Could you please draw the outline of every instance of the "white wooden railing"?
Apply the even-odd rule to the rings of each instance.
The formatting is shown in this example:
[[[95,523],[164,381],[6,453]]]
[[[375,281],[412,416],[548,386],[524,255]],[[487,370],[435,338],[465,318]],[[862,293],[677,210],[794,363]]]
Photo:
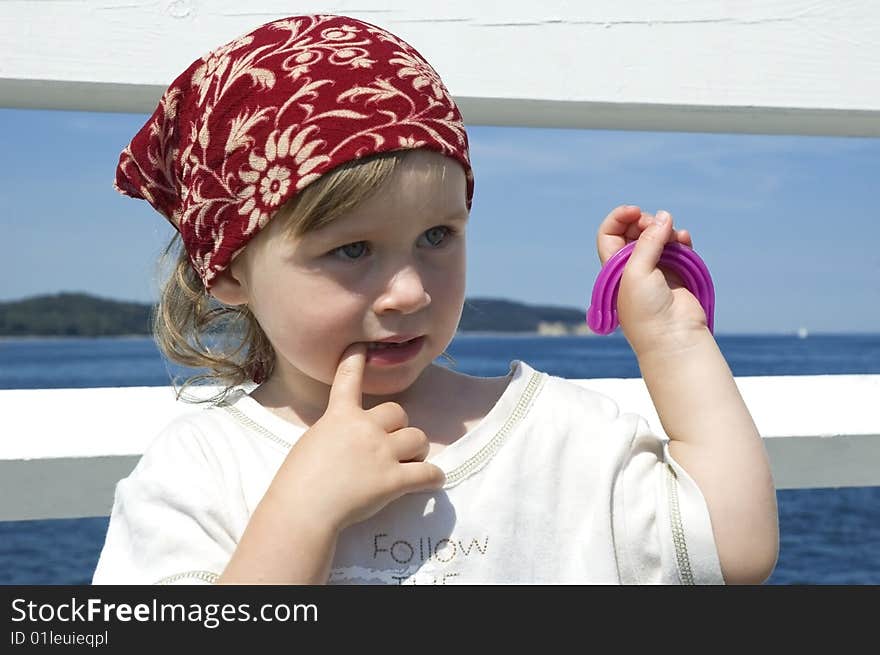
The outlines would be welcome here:
[[[115,483],[130,472],[145,447],[177,413],[193,410],[193,405],[175,401],[172,387],[115,388],[0,391],[0,414],[3,418],[3,433],[0,439],[0,520],[98,516],[110,514]],[[864,486],[880,485],[880,413],[877,409],[880,392],[880,375],[836,375],[832,376],[738,377],[736,382],[766,444],[777,488]],[[623,411],[640,413],[658,433],[665,434],[642,379],[591,379],[573,381],[614,398]]]
[[[811,0],[768,0],[758,3],[734,3],[721,0],[545,2],[500,2],[388,0],[382,3],[310,2],[307,11],[345,14],[382,25],[414,44],[439,72],[459,104],[467,124],[880,137],[880,3],[869,0],[818,3]],[[150,113],[169,82],[193,59],[264,22],[298,10],[282,1],[178,0],[139,4],[113,0],[50,3],[8,0],[0,4],[0,107],[51,108]],[[175,403],[170,388],[0,391],[0,520],[107,515],[115,482],[130,471],[146,444],[163,424],[189,407]],[[738,385],[765,440],[778,488],[880,485],[880,375],[837,375],[737,378]],[[615,398],[624,410],[643,414],[657,431],[663,431],[642,380],[576,380]]]

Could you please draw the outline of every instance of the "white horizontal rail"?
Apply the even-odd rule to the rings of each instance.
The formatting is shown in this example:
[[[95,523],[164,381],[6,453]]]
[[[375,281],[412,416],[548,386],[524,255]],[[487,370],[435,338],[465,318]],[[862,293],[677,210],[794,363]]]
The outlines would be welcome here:
[[[880,7],[876,1],[816,2],[812,0],[769,0],[737,3],[724,0],[679,0],[675,2],[599,0],[589,2],[512,0],[501,2],[386,0],[382,3],[314,1],[303,9],[282,0],[133,2],[118,0],[81,0],[77,2],[8,0],[0,3],[0,106],[151,113],[164,89],[192,60],[263,23],[299,12],[345,14],[386,27],[414,45],[434,65],[456,99],[468,124],[755,133],[880,136]]]
[[[0,435],[0,520],[12,520],[104,516],[110,513],[115,483],[129,473],[153,437],[179,413],[192,409],[192,405],[175,401],[171,387],[110,388],[0,391],[0,413],[3,417],[3,431]],[[880,375],[833,375],[829,376],[743,377],[735,379],[766,444],[777,488],[880,486],[880,414],[877,410],[880,393]],[[642,378],[632,379],[589,379],[572,381],[612,397],[624,412],[640,413],[660,435],[664,433]]]

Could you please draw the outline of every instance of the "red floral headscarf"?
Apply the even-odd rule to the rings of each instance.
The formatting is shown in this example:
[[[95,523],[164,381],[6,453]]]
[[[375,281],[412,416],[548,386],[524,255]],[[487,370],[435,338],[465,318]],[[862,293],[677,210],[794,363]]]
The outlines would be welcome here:
[[[123,194],[146,200],[179,230],[193,267],[207,287],[286,201],[324,174],[343,163],[386,151],[426,148],[454,158],[464,167],[467,182],[466,203],[470,210],[474,187],[466,133],[459,110],[436,72],[413,47],[382,28],[342,15],[294,16],[266,24],[195,61],[167,89],[152,116],[121,153],[114,186]]]

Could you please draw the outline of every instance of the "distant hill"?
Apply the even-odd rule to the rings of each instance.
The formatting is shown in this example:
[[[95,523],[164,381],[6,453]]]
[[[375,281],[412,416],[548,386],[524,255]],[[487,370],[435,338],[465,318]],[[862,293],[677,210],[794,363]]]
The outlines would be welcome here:
[[[466,299],[459,327],[460,332],[488,331],[493,332],[533,332],[547,334],[556,334],[567,333],[590,334],[586,327],[586,309],[552,306],[544,306],[530,305],[508,300],[484,298]]]
[[[0,336],[100,336],[145,335],[150,334],[150,317],[152,308],[150,304],[110,300],[80,293],[60,293],[52,295],[37,296],[10,302],[0,302]],[[530,305],[502,299],[474,298],[466,300],[459,328],[459,332],[492,332],[566,334],[571,333],[588,334],[585,324],[585,309]]]
[[[125,302],[106,299],[80,293],[61,293],[53,295],[36,296],[16,301],[0,303],[0,336],[108,336],[149,334],[151,305],[145,303]]]

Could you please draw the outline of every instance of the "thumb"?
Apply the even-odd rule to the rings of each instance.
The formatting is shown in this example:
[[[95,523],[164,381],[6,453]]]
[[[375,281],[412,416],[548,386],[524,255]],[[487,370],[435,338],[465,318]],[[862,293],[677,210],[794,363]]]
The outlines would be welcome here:
[[[665,246],[669,239],[672,221],[670,215],[662,210],[657,212],[651,225],[643,231],[639,237],[627,263],[626,268],[629,273],[642,277],[648,276],[657,266]]]
[[[428,492],[442,488],[446,482],[446,473],[438,466],[429,462],[407,462],[402,465],[402,484],[404,493],[411,493]]]

